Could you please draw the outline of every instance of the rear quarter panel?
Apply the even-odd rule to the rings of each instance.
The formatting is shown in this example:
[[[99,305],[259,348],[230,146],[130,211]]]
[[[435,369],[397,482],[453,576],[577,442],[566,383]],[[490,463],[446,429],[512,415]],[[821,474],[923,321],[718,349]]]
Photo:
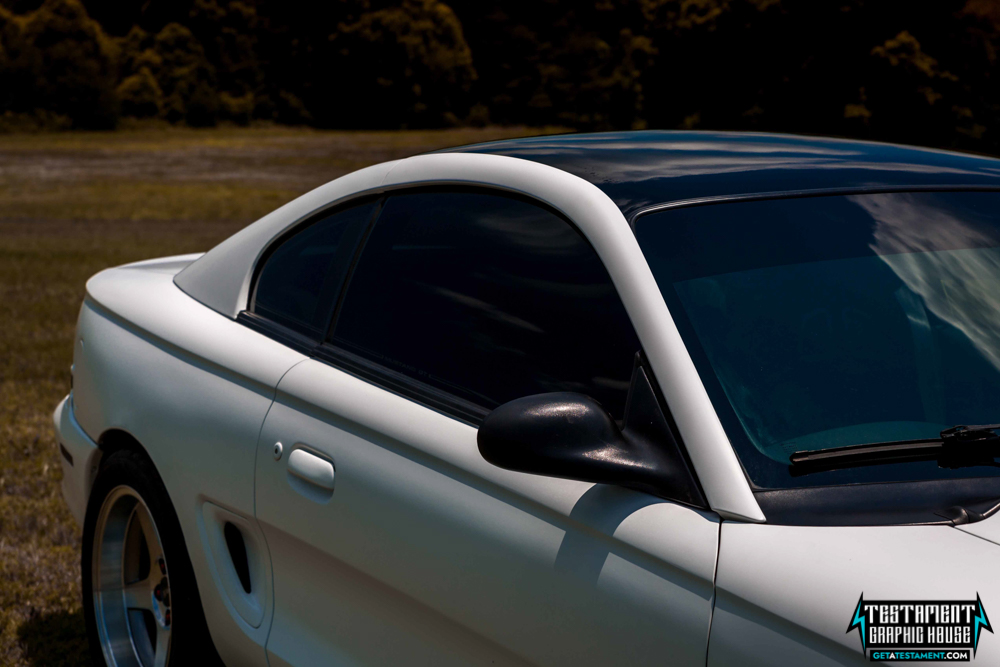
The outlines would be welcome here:
[[[177,513],[193,565],[211,633],[224,660],[239,665],[265,664],[263,650],[271,609],[257,628],[244,623],[222,591],[219,575],[207,551],[203,509],[206,501],[254,522],[254,452],[261,426],[273,399],[274,389],[282,374],[305,357],[204,306],[182,293],[171,281],[177,269],[154,264],[123,267],[104,271],[89,281],[74,343],[74,402],[77,420],[89,436],[100,443],[107,432],[117,428],[133,436],[149,454],[164,482]]]

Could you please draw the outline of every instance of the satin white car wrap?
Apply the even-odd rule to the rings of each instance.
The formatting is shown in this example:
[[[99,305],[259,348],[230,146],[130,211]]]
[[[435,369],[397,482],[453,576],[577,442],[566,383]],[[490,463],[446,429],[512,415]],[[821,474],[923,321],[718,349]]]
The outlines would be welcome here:
[[[275,211],[206,253],[141,262],[103,271],[89,280],[74,343],[74,389],[53,416],[63,448],[63,493],[76,519],[82,519],[104,445],[125,432],[145,449],[164,481],[185,535],[211,634],[222,658],[230,665],[421,665],[858,664],[865,661],[857,632],[845,632],[860,594],[872,599],[954,599],[980,596],[986,609],[1000,609],[1000,581],[990,565],[1000,559],[1000,516],[965,526],[816,527],[768,525],[626,219],[612,200],[593,184],[553,167],[496,154],[433,154],[369,167],[326,184]],[[360,196],[419,185],[479,185],[531,197],[558,210],[578,227],[600,256],[623,302],[676,423],[711,510],[702,511],[625,489],[507,471],[486,463],[476,448],[476,429],[296,351],[235,320],[247,304],[255,265],[273,239],[317,212]],[[336,490],[329,499],[312,500],[290,492],[288,462],[297,450],[315,451],[336,465]],[[245,593],[223,551],[222,529],[228,520],[246,535],[253,591]],[[984,634],[974,660],[988,665],[1000,661],[1000,639]],[[287,452],[275,461],[276,442]]]

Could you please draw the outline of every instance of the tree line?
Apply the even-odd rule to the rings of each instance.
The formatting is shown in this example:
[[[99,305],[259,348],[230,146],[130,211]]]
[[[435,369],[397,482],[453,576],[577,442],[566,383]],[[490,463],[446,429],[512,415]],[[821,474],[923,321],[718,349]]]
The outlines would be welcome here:
[[[1000,39],[1000,0],[736,0],[329,0],[323,3],[279,0],[0,0],[0,114],[49,119],[77,128],[113,128],[122,117],[155,118],[196,126],[260,120],[334,128],[410,128],[493,123],[566,126],[583,130],[647,128],[738,129],[834,134],[1000,153],[1000,94],[994,83]]]

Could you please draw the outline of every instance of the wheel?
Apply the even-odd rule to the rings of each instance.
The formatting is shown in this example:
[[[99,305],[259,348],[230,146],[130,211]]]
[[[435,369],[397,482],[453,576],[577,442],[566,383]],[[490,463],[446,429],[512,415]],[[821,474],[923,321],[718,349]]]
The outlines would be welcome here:
[[[119,450],[107,458],[97,476],[90,497],[84,524],[82,563],[83,606],[93,663],[110,667],[161,667],[189,664],[222,665],[208,633],[193,572],[179,523],[163,483],[147,456],[128,450]]]

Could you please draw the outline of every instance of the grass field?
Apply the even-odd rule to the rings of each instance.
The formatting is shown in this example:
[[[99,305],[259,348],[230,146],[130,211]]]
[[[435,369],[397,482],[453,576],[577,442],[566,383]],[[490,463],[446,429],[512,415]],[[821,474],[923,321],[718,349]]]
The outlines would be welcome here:
[[[80,595],[79,555],[80,532],[61,500],[59,455],[51,423],[52,408],[68,391],[73,332],[86,278],[103,268],[143,258],[206,250],[267,211],[322,183],[362,166],[446,146],[539,132],[521,128],[396,132],[326,132],[279,128],[195,130],[154,128],[108,133],[0,135],[0,665],[88,665]]]

